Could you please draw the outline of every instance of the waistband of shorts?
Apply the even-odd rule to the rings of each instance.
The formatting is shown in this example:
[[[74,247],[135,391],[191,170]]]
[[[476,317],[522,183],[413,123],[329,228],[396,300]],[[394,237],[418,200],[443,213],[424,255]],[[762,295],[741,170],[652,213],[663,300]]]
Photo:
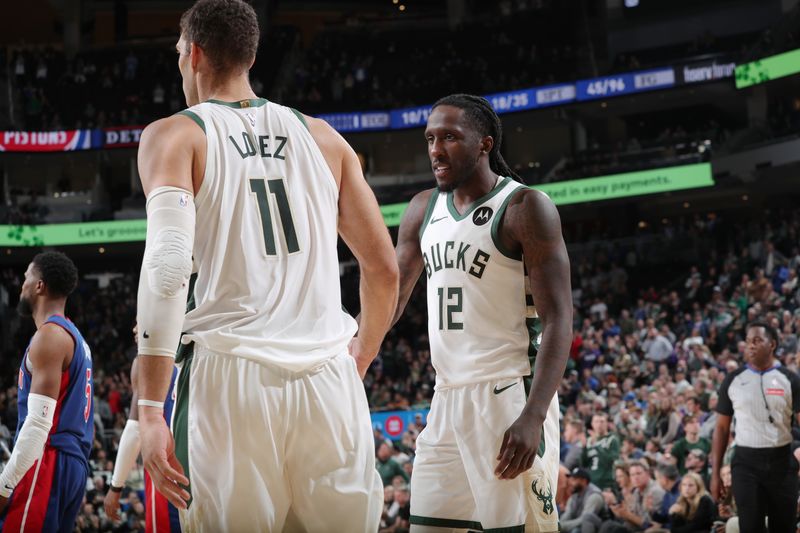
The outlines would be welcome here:
[[[503,376],[491,377],[486,379],[474,380],[449,384],[437,383],[433,389],[437,392],[443,392],[449,390],[466,388],[467,387],[494,384],[500,381],[521,380],[525,378],[525,375],[511,375],[507,376]]]
[[[791,454],[791,444],[778,447],[771,447],[757,448],[740,446],[736,446],[736,453],[741,453],[746,455],[764,457],[783,457]]]
[[[285,367],[270,361],[211,349],[195,342],[195,346],[193,356],[220,357],[234,359],[258,365],[276,373],[281,376],[288,378],[296,378],[320,372],[322,370],[333,361],[345,357],[350,357],[346,350],[340,353],[336,353],[308,368],[292,369]]]

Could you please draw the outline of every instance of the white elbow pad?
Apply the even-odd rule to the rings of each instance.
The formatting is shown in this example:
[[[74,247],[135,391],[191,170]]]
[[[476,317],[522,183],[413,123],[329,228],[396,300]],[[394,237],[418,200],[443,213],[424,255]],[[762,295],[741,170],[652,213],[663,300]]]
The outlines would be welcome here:
[[[192,195],[184,189],[164,186],[154,189],[147,199],[147,231],[146,244],[139,282],[137,314],[139,354],[174,357],[179,343],[186,306],[189,281],[192,271],[192,255],[195,226],[195,207]]]
[[[139,454],[140,448],[139,426],[138,421],[128,419],[120,440],[113,472],[111,483],[112,487],[122,487],[125,483],[132,468]]]
[[[0,475],[0,496],[9,497],[15,487],[27,472],[42,455],[52,425],[57,403],[55,399],[39,394],[31,393],[28,397],[28,413],[16,441],[11,457]]]

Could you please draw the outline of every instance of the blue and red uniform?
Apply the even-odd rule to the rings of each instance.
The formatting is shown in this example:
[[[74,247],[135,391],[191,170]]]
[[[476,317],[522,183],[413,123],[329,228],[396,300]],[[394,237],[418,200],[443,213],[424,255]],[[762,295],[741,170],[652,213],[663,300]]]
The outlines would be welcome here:
[[[68,368],[62,372],[60,387],[52,426],[41,457],[27,472],[13,491],[2,521],[2,531],[72,532],[85,493],[87,478],[90,472],[89,459],[93,441],[93,392],[91,352],[82,335],[71,321],[57,314],[48,318],[45,323],[56,324],[68,332],[74,340],[74,354]],[[27,367],[29,346],[23,357],[19,372],[18,411],[17,436],[28,414],[27,402],[31,387],[32,377]]]
[[[171,504],[161,493],[156,490],[148,472],[145,469],[145,498],[146,520],[146,533],[181,533],[178,509]],[[176,397],[176,385],[178,370],[176,366],[173,371],[169,390],[164,405],[164,416],[168,425],[170,425]]]

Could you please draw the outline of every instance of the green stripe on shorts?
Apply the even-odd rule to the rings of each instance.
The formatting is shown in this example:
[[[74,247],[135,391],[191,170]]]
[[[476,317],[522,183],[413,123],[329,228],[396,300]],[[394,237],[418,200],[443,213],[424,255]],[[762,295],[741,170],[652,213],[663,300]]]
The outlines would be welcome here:
[[[480,522],[464,520],[445,519],[419,516],[415,515],[410,515],[410,524],[427,526],[448,528],[467,529],[484,530]]]
[[[188,352],[184,356],[184,361],[180,371],[177,385],[178,389],[172,428],[175,442],[175,454],[182,467],[186,478],[190,477],[188,449],[188,418],[191,365],[193,360],[193,349],[194,345],[193,343],[188,346]],[[191,494],[191,487],[183,487]]]

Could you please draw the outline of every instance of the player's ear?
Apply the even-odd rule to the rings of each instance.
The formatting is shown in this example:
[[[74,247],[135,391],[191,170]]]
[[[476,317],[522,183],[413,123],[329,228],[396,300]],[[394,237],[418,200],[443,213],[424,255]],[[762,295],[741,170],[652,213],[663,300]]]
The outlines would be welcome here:
[[[204,55],[204,51],[194,42],[190,42],[190,58],[192,70],[195,71],[197,70],[200,60]]]
[[[493,137],[489,136],[484,136],[481,140],[481,152],[486,154],[490,153],[494,145]]]

